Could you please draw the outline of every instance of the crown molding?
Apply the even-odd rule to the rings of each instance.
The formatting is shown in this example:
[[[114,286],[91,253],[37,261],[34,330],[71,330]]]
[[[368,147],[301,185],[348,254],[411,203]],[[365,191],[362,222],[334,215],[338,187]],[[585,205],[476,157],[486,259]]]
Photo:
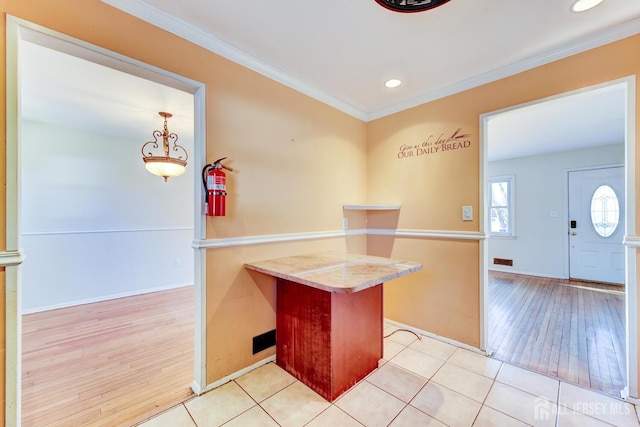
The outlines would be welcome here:
[[[102,2],[167,31],[223,57],[258,73],[365,122],[378,119],[390,115],[448,96],[510,76],[561,59],[640,33],[640,18],[598,32],[570,43],[479,75],[444,86],[391,106],[371,112],[366,112],[286,73],[173,16],[140,0],[101,0]]]
[[[412,108],[432,101],[505,78],[537,67],[626,38],[640,33],[640,19],[636,19],[595,33],[591,35],[537,55],[532,56],[516,62],[473,77],[444,86],[406,101],[368,114],[367,122]]]
[[[140,0],[102,0],[102,2],[178,36],[238,64],[243,66],[319,101],[363,121],[369,120],[367,114],[352,105],[330,95],[325,92],[298,79],[272,66],[181,20]]]

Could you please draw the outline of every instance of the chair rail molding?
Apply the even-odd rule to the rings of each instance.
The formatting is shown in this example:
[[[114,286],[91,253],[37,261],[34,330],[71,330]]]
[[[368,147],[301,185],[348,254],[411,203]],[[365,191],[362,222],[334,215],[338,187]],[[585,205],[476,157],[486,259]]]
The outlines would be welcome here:
[[[351,230],[339,230],[314,232],[259,235],[226,238],[194,240],[192,246],[196,249],[216,249],[240,246],[266,244],[297,241],[336,238],[360,235],[381,235],[394,236],[400,238],[444,239],[459,240],[476,240],[481,241],[488,237],[485,233],[447,230],[374,229],[353,229]]]
[[[634,236],[626,235],[623,239],[623,245],[634,248],[640,247],[640,236]]]
[[[9,267],[16,266],[22,264],[25,258],[21,250],[11,251],[0,252],[0,267]]]

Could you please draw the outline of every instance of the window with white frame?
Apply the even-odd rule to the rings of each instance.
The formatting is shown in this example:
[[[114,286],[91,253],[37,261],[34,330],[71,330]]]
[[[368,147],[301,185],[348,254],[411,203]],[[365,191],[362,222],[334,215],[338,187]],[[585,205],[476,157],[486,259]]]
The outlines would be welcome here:
[[[514,236],[514,208],[513,204],[514,198],[514,176],[503,176],[489,179],[489,206],[490,234],[496,236]]]

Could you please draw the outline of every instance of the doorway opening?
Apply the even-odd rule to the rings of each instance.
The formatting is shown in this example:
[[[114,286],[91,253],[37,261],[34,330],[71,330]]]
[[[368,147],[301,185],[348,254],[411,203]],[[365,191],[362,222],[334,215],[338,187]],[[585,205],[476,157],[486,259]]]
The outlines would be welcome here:
[[[482,347],[495,357],[513,364],[618,397],[637,396],[637,381],[635,323],[635,257],[628,256],[623,240],[634,233],[635,214],[626,202],[633,201],[633,185],[628,183],[634,175],[633,136],[633,78],[619,80],[486,114],[481,117],[483,198],[486,211],[483,227],[489,238],[483,243],[482,305],[483,321]],[[616,210],[609,192],[604,198],[595,192],[602,185],[615,189],[618,206],[615,231],[613,225]],[[576,190],[580,178],[589,183],[580,191]],[[512,186],[495,186],[507,177]],[[615,184],[610,180],[611,171],[615,171]],[[607,237],[598,236],[599,228]]]
[[[179,355],[178,359],[186,359],[188,375],[181,383],[167,386],[197,391],[204,382],[202,273],[191,245],[192,239],[201,239],[200,190],[197,170],[204,157],[204,85],[12,17],[7,18],[7,61],[8,105],[20,106],[20,110],[9,107],[7,113],[7,189],[7,249],[28,257],[30,265],[19,263],[6,269],[7,286],[7,393],[6,412],[11,424],[20,425],[23,403],[23,376],[34,372],[23,372],[23,333],[33,332],[24,329],[23,314],[43,318],[45,323],[51,323],[48,315],[65,311],[81,316],[111,314],[129,316],[125,323],[136,327],[168,298],[164,312],[151,315],[166,315],[162,324],[148,324],[151,335],[158,335],[158,326],[186,325],[188,354]],[[157,111],[170,110],[175,116],[169,124],[188,150],[190,157],[186,176],[170,179],[168,183],[144,170],[140,148],[162,124]],[[35,49],[39,55],[56,55],[84,68],[74,69],[67,65],[61,74],[77,79],[50,88],[52,81],[40,82],[46,86],[34,99],[27,100],[28,90],[22,82],[34,77],[24,72],[44,68],[45,74],[56,75],[52,60],[44,67],[29,62],[29,49]],[[92,337],[102,343],[116,330],[126,335],[137,333],[115,322],[109,330],[97,331]],[[120,354],[137,355],[129,361],[134,365],[146,355],[146,350],[128,344]],[[179,313],[171,309],[171,298],[162,295],[183,295],[186,305]],[[175,206],[156,206],[157,194],[168,194],[176,201]],[[81,102],[69,108],[78,126],[64,120],[65,102]],[[150,355],[156,359],[155,370],[167,369],[156,349]],[[49,122],[24,115],[47,113],[53,118]],[[54,293],[33,285],[51,285],[57,280]],[[77,339],[78,349],[98,344]],[[64,261],[46,264],[46,257],[59,256]],[[104,360],[95,359],[96,371],[104,367]],[[129,101],[116,94],[124,87]],[[125,398],[121,404],[134,407],[134,402]],[[77,83],[86,85],[76,90],[67,86]],[[34,189],[39,186],[42,192],[34,197]],[[184,205],[194,210],[184,215]],[[60,101],[55,95],[74,98]],[[64,396],[64,390],[57,389],[57,396]],[[108,81],[113,78],[116,86],[109,86]],[[47,176],[46,169],[57,169]],[[175,214],[162,216],[169,209]],[[77,371],[71,365],[67,372]]]

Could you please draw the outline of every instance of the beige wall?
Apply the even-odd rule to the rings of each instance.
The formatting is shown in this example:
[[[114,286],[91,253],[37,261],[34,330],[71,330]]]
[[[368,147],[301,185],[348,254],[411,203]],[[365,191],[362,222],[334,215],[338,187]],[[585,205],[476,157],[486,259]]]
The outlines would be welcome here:
[[[1,339],[0,344],[0,367],[1,377],[3,381],[3,386],[0,390],[0,402],[3,402],[0,408],[0,420],[5,420],[5,408],[6,374],[5,365],[6,367],[6,335],[5,331],[6,327],[5,318],[5,309],[4,311],[5,303],[5,269],[2,267],[0,274],[0,288],[2,291],[0,295],[0,313],[0,327],[2,328],[0,332]],[[2,115],[4,121],[4,114],[3,116]]]
[[[368,175],[367,186],[369,199],[377,203],[396,203],[402,206],[396,220],[398,229],[437,231],[454,231],[469,232],[478,231],[479,187],[478,111],[476,99],[458,101],[458,97],[450,97],[369,123],[368,131]],[[424,266],[424,270],[385,285],[385,316],[393,320],[476,347],[480,346],[479,265],[479,241],[412,238],[368,237],[369,253],[420,261]],[[438,144],[422,147],[423,142],[438,139],[440,135],[451,136],[459,127],[471,137],[460,139],[471,143],[468,147],[425,154],[427,149],[443,146]],[[474,221],[462,221],[461,212],[462,205],[473,205]],[[414,152],[412,157],[398,158],[404,146],[420,146],[403,152]],[[374,228],[395,228],[392,221],[383,222]]]
[[[481,114],[620,78],[638,74],[640,69],[640,37],[639,35],[451,96],[368,123],[368,170],[367,189],[369,199],[377,203],[397,203],[403,205],[396,223],[399,229],[462,231],[479,231],[479,118]],[[423,239],[369,237],[368,246],[371,253],[380,252],[391,257],[406,257],[423,263],[426,269],[402,281],[395,281],[385,288],[385,313],[387,317],[474,346],[479,346],[479,267],[480,243],[461,240],[442,241]],[[401,145],[418,144],[430,135],[449,134],[459,127],[470,134],[471,148],[398,159],[398,153]],[[467,223],[461,220],[461,205],[474,205],[475,220]],[[640,141],[640,126],[636,127],[635,141]],[[636,194],[636,209],[640,200]],[[640,189],[636,178],[636,190]]]
[[[358,120],[166,32],[129,16],[96,0],[82,1],[10,0],[3,2],[3,12],[12,15],[203,83],[206,87],[206,119],[207,163],[226,155],[235,171],[229,174],[227,217],[207,219],[206,234],[208,239],[271,234],[339,230],[342,223],[342,204],[360,202],[365,199],[366,147],[366,124]],[[252,337],[273,328],[275,324],[272,294],[274,285],[263,278],[252,278],[242,267],[242,262],[323,249],[346,250],[345,239],[329,239],[276,245],[266,244],[247,247],[208,250],[206,259],[208,275],[206,281],[207,307],[207,381],[212,382],[268,356],[269,350],[252,357],[251,350]],[[359,252],[366,251],[363,238],[350,247]],[[3,15],[1,31],[4,50],[5,19]],[[5,130],[5,113],[1,124]]]
[[[479,114],[640,72],[639,36],[635,37],[366,124],[174,36],[96,1],[4,0],[1,11],[206,84],[207,162],[226,155],[237,172],[230,173],[228,217],[208,219],[206,229],[208,239],[283,233],[335,230],[341,227],[342,203],[397,203],[403,206],[398,213],[370,213],[368,227],[473,232],[479,230]],[[206,306],[208,383],[256,362],[272,352],[251,356],[251,337],[275,327],[273,281],[249,273],[241,266],[243,262],[303,252],[330,249],[364,252],[422,261],[426,269],[385,285],[385,314],[392,319],[475,346],[479,346],[479,243],[475,241],[371,236],[366,239],[332,239],[207,250]],[[418,144],[431,134],[449,134],[461,126],[472,145],[468,148],[398,160],[397,156],[401,144]],[[474,205],[475,221],[461,221],[461,205]],[[351,212],[352,224],[364,224],[363,214]],[[5,101],[1,103],[0,126],[5,130]],[[4,57],[5,20],[3,16],[0,30]],[[4,205],[4,186],[0,187],[0,205]],[[0,227],[0,240],[4,246],[4,227]],[[0,208],[0,220],[5,220],[5,209]],[[4,164],[4,140],[0,162]],[[5,100],[4,84],[0,91]]]

